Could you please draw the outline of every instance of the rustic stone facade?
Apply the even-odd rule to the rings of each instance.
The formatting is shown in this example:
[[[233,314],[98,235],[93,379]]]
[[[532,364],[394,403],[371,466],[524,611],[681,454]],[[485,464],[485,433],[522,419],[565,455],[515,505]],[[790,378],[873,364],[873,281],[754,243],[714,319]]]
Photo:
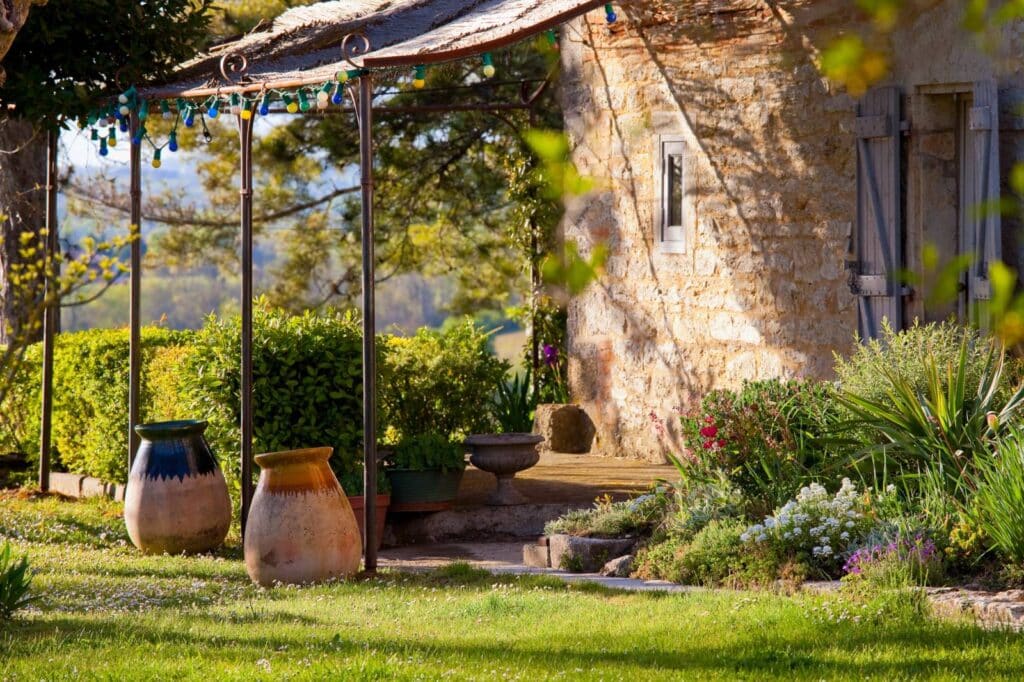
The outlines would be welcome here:
[[[855,204],[856,156],[852,129],[857,102],[824,79],[814,62],[839,25],[854,26],[853,3],[830,0],[791,2],[725,0],[690,3],[655,1],[628,5],[611,31],[598,11],[569,25],[562,33],[563,101],[575,161],[582,172],[600,179],[600,190],[570,208],[563,226],[565,238],[577,241],[584,253],[601,241],[610,249],[604,277],[569,304],[570,386],[597,426],[597,449],[606,453],[659,460],[666,451],[679,451],[677,415],[712,387],[737,387],[744,379],[830,376],[834,353],[850,349],[856,327],[856,305],[845,268]],[[913,21],[895,34],[894,83],[902,85],[911,101],[922,84],[966,83],[995,74],[994,60],[976,51],[957,23],[958,1],[919,3]],[[654,222],[659,193],[659,134],[685,140],[685,241],[679,254],[658,247]],[[914,206],[931,205],[935,188],[913,172],[913,159],[907,163],[907,264],[919,258],[923,212]],[[910,136],[906,150],[924,169],[923,155],[948,155],[948,134]],[[907,302],[909,317],[921,314],[919,300]],[[1018,142],[1004,133],[1005,157]]]

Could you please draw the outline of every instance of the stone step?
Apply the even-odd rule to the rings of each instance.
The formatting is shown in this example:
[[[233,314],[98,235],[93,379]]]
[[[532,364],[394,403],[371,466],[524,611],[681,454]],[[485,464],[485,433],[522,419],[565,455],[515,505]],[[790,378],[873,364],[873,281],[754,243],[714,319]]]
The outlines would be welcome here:
[[[471,540],[488,541],[529,538],[534,539],[543,534],[544,525],[571,510],[592,506],[588,503],[574,502],[540,504],[530,503],[522,505],[458,507],[452,510],[430,513],[388,513],[384,542],[385,546]]]

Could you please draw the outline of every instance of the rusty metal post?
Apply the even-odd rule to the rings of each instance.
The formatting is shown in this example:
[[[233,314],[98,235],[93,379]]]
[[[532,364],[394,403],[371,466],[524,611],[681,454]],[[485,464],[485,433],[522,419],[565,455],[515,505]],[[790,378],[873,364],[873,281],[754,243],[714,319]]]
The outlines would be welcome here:
[[[364,452],[364,564],[366,572],[375,572],[377,568],[377,509],[376,502],[377,480],[376,435],[376,399],[375,279],[374,242],[374,189],[372,123],[373,109],[373,82],[370,73],[365,73],[360,77],[358,102],[359,118],[361,188],[362,289],[363,299],[363,426]]]
[[[136,112],[131,112],[129,125],[131,139],[129,160],[130,174],[130,281],[129,324],[130,330],[129,363],[129,451],[128,455],[129,471],[139,444],[139,438],[134,429],[140,420],[141,382],[141,280],[142,273],[141,212],[141,143],[135,143],[135,137],[141,123]]]
[[[240,144],[240,202],[241,224],[241,393],[240,409],[241,449],[240,455],[241,491],[240,523],[244,539],[248,515],[253,495],[252,475],[253,453],[253,258],[252,161],[253,118],[238,117]]]
[[[47,132],[46,205],[45,221],[46,231],[44,255],[45,261],[45,279],[43,321],[43,356],[41,398],[40,443],[40,456],[38,480],[39,489],[45,492],[49,490],[51,443],[52,438],[53,364],[55,337],[58,330],[60,301],[56,298],[59,274],[59,261],[56,257],[58,241],[57,204],[57,190],[58,176],[57,160],[59,129],[53,128]]]

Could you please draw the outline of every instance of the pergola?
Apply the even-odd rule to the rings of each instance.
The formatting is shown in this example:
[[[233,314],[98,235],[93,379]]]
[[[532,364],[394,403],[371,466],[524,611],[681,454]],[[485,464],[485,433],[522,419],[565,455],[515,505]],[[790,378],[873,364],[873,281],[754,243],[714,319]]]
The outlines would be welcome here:
[[[240,150],[241,318],[241,520],[243,534],[252,497],[253,427],[253,211],[252,148],[256,101],[262,101],[260,115],[270,114],[264,94],[331,84],[339,92],[346,91],[358,123],[360,144],[363,337],[363,429],[366,538],[376,538],[377,515],[375,491],[377,486],[376,425],[376,344],[375,333],[373,128],[375,76],[382,71],[407,73],[434,64],[475,57],[489,61],[489,53],[551,29],[604,4],[610,23],[616,19],[612,7],[603,0],[333,0],[288,10],[271,23],[215,47],[178,67],[169,83],[141,84],[133,94],[133,102],[167,102],[169,107],[199,107],[194,101],[230,104],[238,123]],[[141,265],[141,130],[146,116],[145,105],[129,107],[126,116],[131,135],[129,208],[132,239],[130,262],[129,462],[139,441],[133,428],[140,420],[141,361],[140,331]],[[48,487],[52,405],[53,350],[56,311],[49,311],[44,326],[40,487]],[[56,252],[56,133],[49,140],[47,227],[50,254]],[[364,542],[365,570],[376,570],[377,555],[375,542]],[[490,108],[528,108],[534,99],[524,87],[519,104],[494,104]]]

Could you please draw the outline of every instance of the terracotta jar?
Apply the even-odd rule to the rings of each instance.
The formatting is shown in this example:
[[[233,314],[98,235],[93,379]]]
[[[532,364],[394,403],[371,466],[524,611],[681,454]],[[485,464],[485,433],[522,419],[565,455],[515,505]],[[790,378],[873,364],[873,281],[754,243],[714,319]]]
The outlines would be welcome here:
[[[278,583],[305,584],[350,576],[358,571],[362,552],[360,533],[350,504],[328,463],[333,448],[323,447],[257,455],[255,460],[262,470],[247,521],[244,542],[246,570],[253,581],[265,587]]]
[[[141,438],[126,487],[124,514],[128,534],[136,547],[148,554],[168,553],[172,554],[205,552],[214,549],[223,542],[231,523],[231,505],[225,480],[216,460],[203,436],[207,423],[203,421],[174,421],[138,425],[134,428]]]

